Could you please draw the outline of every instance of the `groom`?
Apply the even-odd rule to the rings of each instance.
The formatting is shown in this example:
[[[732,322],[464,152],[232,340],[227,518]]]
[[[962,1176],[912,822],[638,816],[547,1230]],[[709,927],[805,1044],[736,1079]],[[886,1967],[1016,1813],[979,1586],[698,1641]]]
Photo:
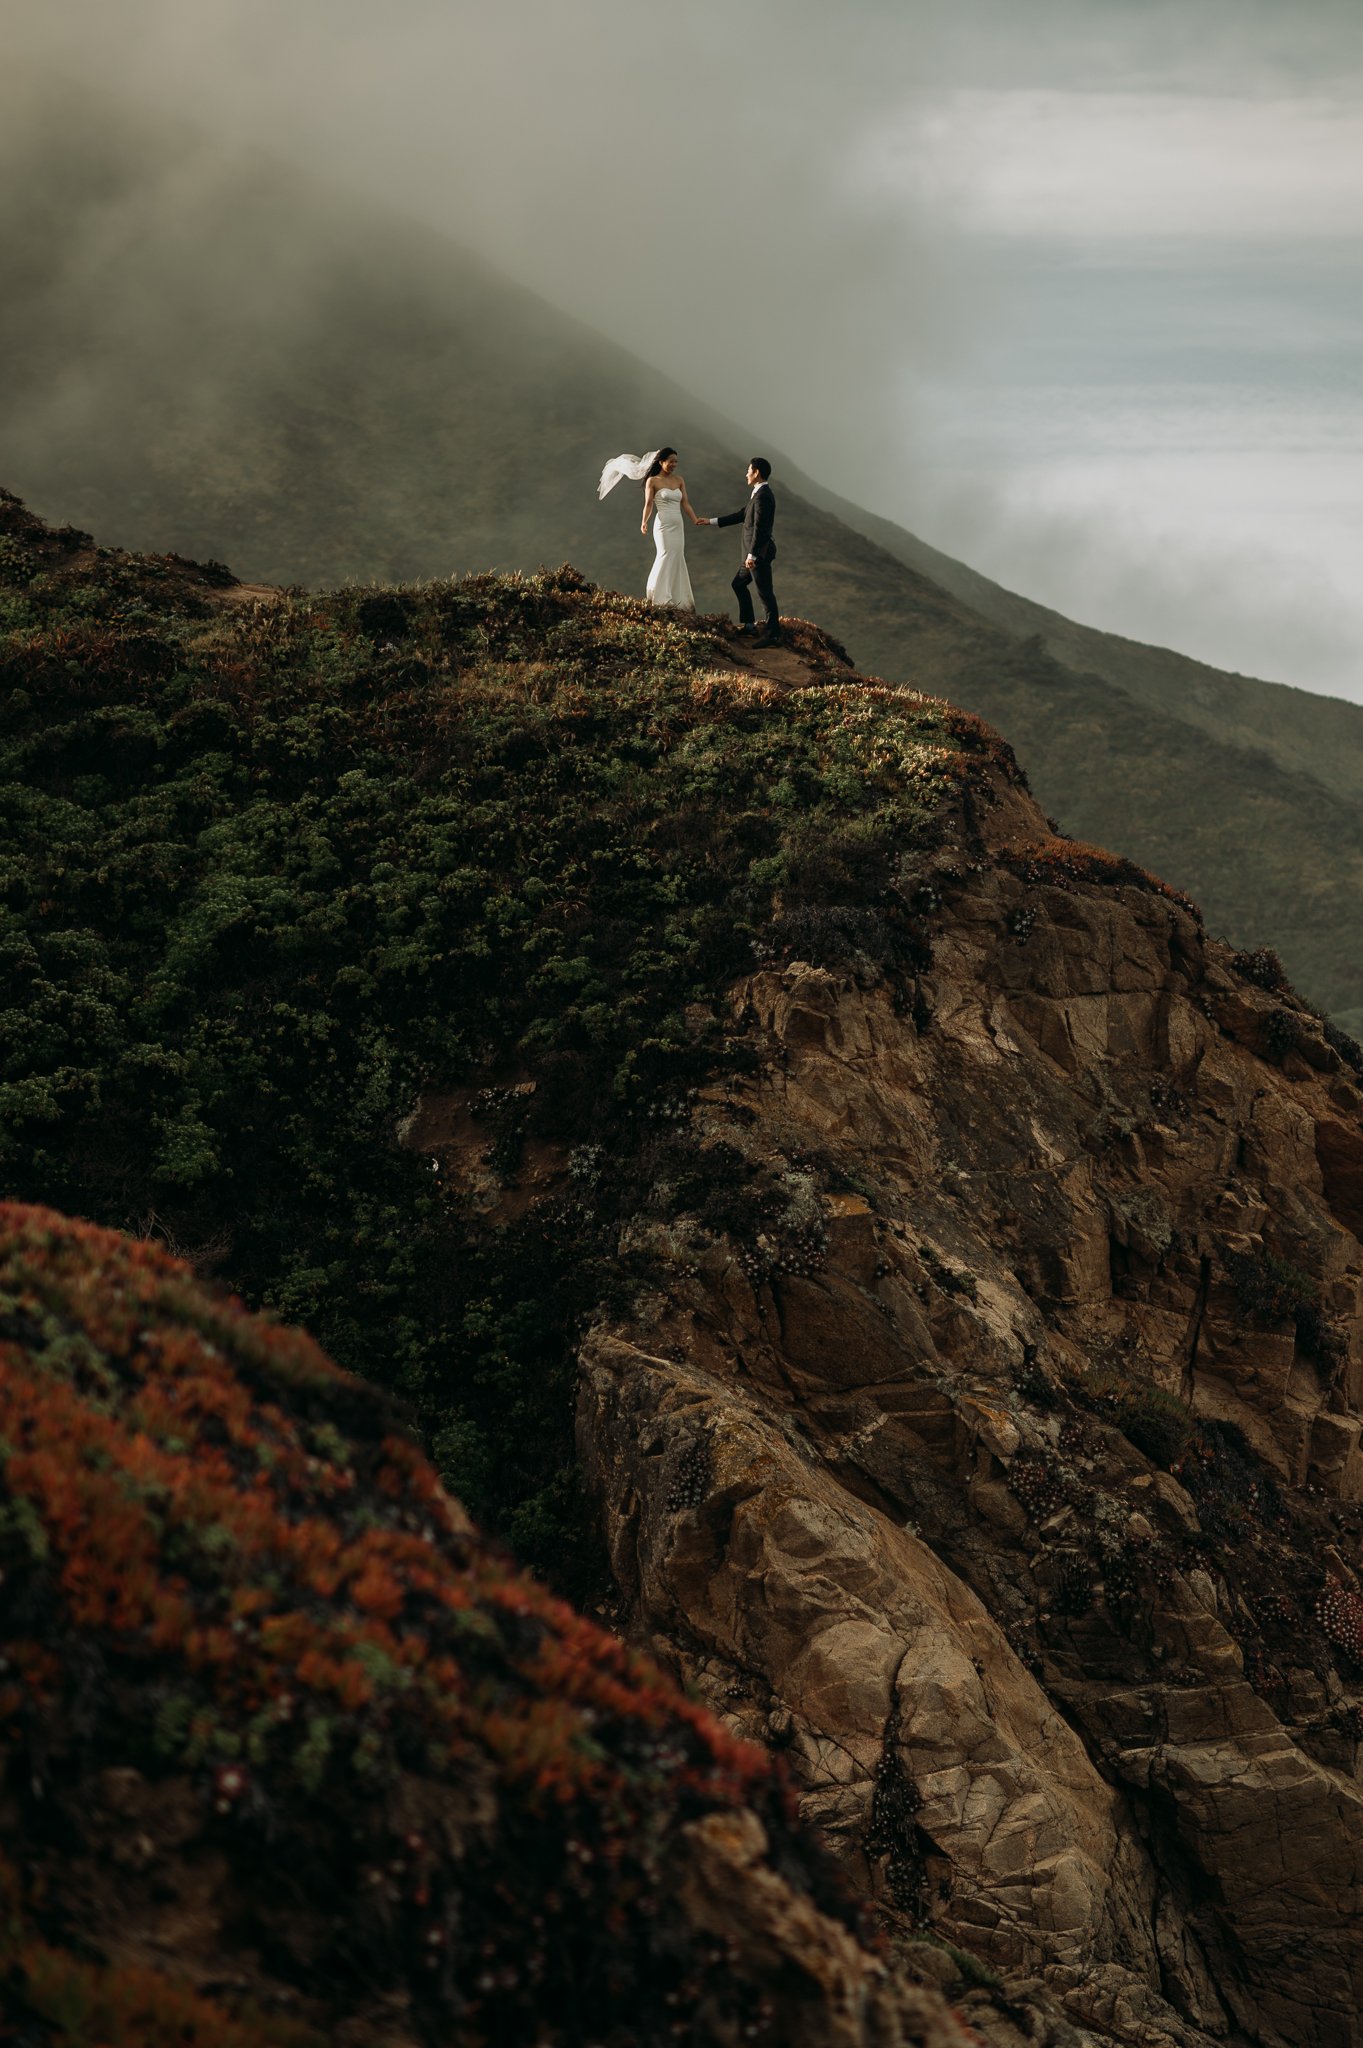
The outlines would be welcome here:
[[[745,509],[707,521],[717,527],[743,524],[744,561],[732,584],[738,601],[740,628],[744,633],[754,631],[754,613],[749,587],[755,582],[765,610],[765,623],[752,644],[762,646],[781,644],[779,617],[772,582],[772,566],[776,553],[773,532],[776,502],[769,483],[771,464],[767,458],[758,455],[750,460],[746,475],[751,494]]]

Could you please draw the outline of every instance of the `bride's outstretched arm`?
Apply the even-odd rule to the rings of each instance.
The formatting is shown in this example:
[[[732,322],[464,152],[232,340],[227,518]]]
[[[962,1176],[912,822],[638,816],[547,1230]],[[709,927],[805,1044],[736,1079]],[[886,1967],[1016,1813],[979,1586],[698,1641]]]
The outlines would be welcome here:
[[[682,486],[682,506],[684,511],[694,525],[698,526],[706,523],[695,512],[690,502],[686,487],[683,481]]]

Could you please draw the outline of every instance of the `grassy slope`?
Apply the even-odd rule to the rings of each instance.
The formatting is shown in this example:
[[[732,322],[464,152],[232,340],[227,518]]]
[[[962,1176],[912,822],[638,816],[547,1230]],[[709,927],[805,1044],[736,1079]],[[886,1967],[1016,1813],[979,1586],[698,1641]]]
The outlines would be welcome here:
[[[193,570],[86,548],[0,497],[0,1095],[3,1191],[166,1238],[257,1300],[309,1324],[340,1362],[388,1381],[416,1405],[461,1496],[532,1559],[579,1586],[592,1563],[579,1546],[568,1416],[574,1342],[585,1314],[648,1283],[648,1262],[620,1256],[620,1226],[664,1174],[672,1110],[726,1052],[719,998],[735,977],[789,943],[911,974],[917,950],[911,867],[947,789],[1000,747],[979,723],[914,693],[867,689],[807,633],[815,687],[784,695],[734,676],[712,626],[594,591],[568,573],[294,599],[270,611],[231,611]],[[533,1139],[573,1148],[568,1193],[516,1226],[489,1232],[396,1137],[421,1086],[490,1088],[473,1106],[509,1175]],[[506,1092],[530,1074],[533,1099]]]
[[[649,557],[625,490],[598,507],[592,486],[603,451],[666,437],[683,447],[694,497],[703,510],[738,502],[745,439],[647,368],[485,270],[447,242],[284,178],[267,161],[221,161],[191,133],[130,133],[126,119],[95,103],[54,117],[42,94],[21,90],[4,110],[7,140],[27,172],[0,185],[0,247],[11,286],[0,305],[0,474],[47,510],[135,545],[222,556],[249,576],[314,584],[572,559],[591,578],[625,591],[641,588]],[[1348,1022],[1363,1022],[1363,833],[1355,797],[1363,784],[1363,709],[1241,680],[1060,621],[789,473],[781,511],[781,596],[850,644],[862,668],[947,693],[996,721],[1017,745],[1043,802],[1070,829],[1177,873],[1237,943],[1274,943],[1307,993]],[[701,607],[728,606],[729,537],[696,536],[690,553]],[[1060,659],[1013,655],[1019,636],[1040,633]]]

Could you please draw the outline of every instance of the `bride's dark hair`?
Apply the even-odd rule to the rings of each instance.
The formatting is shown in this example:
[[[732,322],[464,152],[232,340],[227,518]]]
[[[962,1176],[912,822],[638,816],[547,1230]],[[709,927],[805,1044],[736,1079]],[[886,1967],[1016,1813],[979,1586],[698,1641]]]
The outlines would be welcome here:
[[[677,451],[670,447],[663,447],[659,451],[647,473],[645,481],[661,473],[664,461],[677,455]]]

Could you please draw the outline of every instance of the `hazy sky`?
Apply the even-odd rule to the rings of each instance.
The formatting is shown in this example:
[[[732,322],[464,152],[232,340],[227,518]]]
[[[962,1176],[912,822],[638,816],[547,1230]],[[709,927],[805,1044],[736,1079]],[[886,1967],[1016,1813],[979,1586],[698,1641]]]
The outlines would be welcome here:
[[[1069,615],[1241,669],[1363,697],[1363,0],[843,0],[650,0],[364,0],[9,0],[33,51],[255,140],[434,222],[660,366],[832,486]]]

